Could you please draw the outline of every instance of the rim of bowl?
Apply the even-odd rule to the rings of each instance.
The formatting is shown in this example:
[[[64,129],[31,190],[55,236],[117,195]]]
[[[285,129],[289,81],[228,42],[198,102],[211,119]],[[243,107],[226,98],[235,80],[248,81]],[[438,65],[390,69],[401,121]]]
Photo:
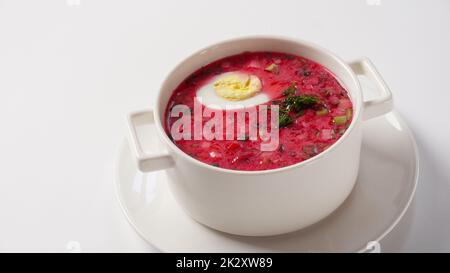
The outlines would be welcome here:
[[[334,150],[344,142],[355,127],[361,116],[361,110],[363,107],[362,92],[360,83],[356,75],[346,62],[332,52],[322,47],[310,42],[298,39],[275,35],[252,35],[248,36],[241,36],[216,42],[198,50],[186,57],[180,62],[167,74],[162,82],[160,89],[155,102],[154,113],[154,121],[159,132],[167,145],[176,152],[179,156],[184,157],[189,161],[199,166],[215,171],[232,174],[251,175],[261,175],[287,171],[309,164],[324,157],[329,153]],[[162,88],[168,80],[172,72],[176,70],[183,65],[185,61],[194,57],[211,48],[228,43],[236,42],[251,39],[267,39],[278,40],[284,42],[289,42],[303,45],[314,49],[334,59],[340,64],[351,77],[358,90],[356,97],[360,102],[360,106],[354,111],[354,115],[350,125],[342,136],[334,143],[324,151],[306,160],[290,165],[278,168],[265,170],[258,170],[252,171],[228,169],[214,166],[203,162],[188,155],[170,140],[161,123],[159,112],[159,104],[162,94]],[[334,73],[331,69],[330,71]]]

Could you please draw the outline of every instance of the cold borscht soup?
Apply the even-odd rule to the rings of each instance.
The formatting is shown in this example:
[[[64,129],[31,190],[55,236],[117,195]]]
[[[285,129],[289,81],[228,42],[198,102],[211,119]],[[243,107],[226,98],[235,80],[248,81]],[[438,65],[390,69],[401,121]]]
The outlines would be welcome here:
[[[332,145],[343,135],[350,124],[353,116],[352,103],[347,92],[332,73],[319,64],[303,57],[277,52],[246,52],[215,61],[193,72],[176,87],[169,100],[165,113],[165,130],[175,145],[188,155],[207,164],[226,169],[252,171],[280,168],[304,161],[324,151]]]

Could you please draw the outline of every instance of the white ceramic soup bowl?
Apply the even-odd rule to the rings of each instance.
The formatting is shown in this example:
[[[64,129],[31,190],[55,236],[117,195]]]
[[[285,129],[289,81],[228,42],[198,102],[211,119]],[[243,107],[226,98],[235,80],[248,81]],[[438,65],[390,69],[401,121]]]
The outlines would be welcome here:
[[[366,57],[348,64],[330,52],[308,42],[286,38],[259,36],[229,40],[209,46],[195,53],[184,60],[170,72],[160,88],[154,109],[134,113],[128,116],[131,144],[135,152],[139,169],[145,173],[163,169],[166,171],[170,190],[181,207],[195,220],[214,229],[233,234],[252,236],[266,236],[287,233],[303,228],[319,221],[331,213],[344,201],[351,191],[355,183],[358,171],[362,136],[362,125],[365,120],[384,114],[392,109],[392,96],[387,86],[371,62]],[[305,161],[282,168],[262,171],[241,171],[218,168],[204,163],[187,155],[172,142],[164,129],[165,111],[170,96],[179,83],[197,69],[213,61],[245,51],[272,51],[288,53],[305,57],[322,65],[334,74],[348,92],[353,104],[353,120],[344,135],[334,144],[323,152]],[[162,153],[145,153],[138,139],[136,127],[148,123],[154,123],[158,137],[163,144],[166,151]],[[361,86],[356,75],[365,75],[377,86],[378,98],[363,102]]]

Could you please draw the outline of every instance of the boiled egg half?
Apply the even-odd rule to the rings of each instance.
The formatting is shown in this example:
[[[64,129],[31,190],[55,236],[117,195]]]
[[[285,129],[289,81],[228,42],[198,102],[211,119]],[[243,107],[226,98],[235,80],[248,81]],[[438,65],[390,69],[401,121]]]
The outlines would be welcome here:
[[[207,83],[197,90],[196,99],[208,108],[215,109],[227,109],[232,110],[259,105],[268,102],[269,98],[262,90],[262,85],[261,81],[257,76],[239,72],[227,72],[214,77]]]

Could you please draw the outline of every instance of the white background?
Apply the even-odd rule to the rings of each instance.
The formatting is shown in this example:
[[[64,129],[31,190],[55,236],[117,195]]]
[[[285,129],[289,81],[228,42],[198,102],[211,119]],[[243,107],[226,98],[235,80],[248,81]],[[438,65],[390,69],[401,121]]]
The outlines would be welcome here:
[[[329,1],[246,1],[242,0],[204,1],[137,1],[49,0],[36,1],[0,0],[0,251],[68,251],[67,242],[78,241],[83,251],[155,251],[152,247],[142,240],[127,223],[115,198],[113,184],[115,154],[125,134],[124,117],[129,111],[151,107],[161,80],[177,62],[199,48],[227,38],[252,34],[279,34],[312,41],[349,60],[365,55],[371,58],[394,92],[396,109],[403,115],[415,134],[420,149],[421,173],[416,197],[407,216],[382,245],[386,251],[450,251],[450,106],[450,1],[415,1],[361,0]]]

